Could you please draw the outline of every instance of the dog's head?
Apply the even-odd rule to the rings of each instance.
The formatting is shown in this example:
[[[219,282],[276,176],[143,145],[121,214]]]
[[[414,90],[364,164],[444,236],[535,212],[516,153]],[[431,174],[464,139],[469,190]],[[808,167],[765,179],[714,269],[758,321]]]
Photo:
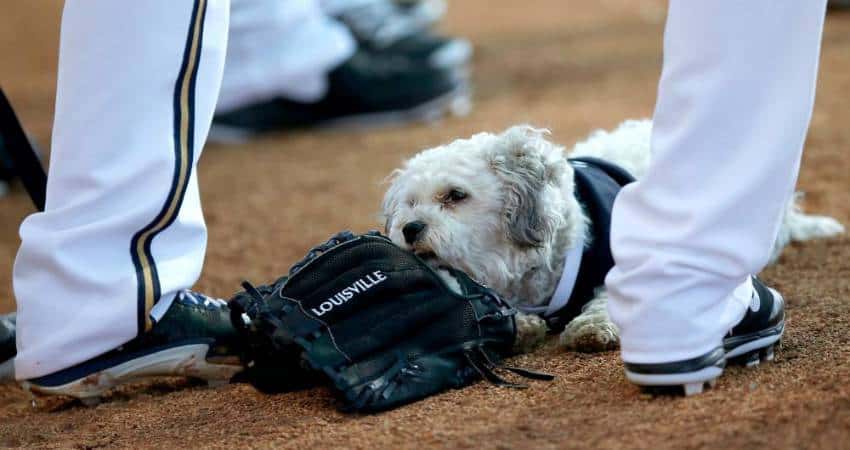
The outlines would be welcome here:
[[[386,234],[397,244],[413,251],[435,265],[445,265],[458,268],[498,291],[503,291],[529,271],[548,261],[556,238],[565,231],[570,239],[577,239],[582,216],[573,194],[573,171],[566,161],[562,148],[546,140],[547,131],[525,126],[515,126],[499,134],[482,133],[419,153],[392,174],[383,204]]]

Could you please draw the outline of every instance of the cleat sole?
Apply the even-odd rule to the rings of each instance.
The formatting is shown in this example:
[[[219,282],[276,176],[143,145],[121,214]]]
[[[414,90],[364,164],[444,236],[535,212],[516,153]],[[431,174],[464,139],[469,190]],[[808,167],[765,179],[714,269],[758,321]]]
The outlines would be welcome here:
[[[706,383],[717,378],[723,373],[723,366],[710,366],[694,372],[670,374],[649,374],[637,373],[626,370],[626,377],[633,383],[646,387],[669,387],[684,386],[689,384]]]
[[[777,344],[781,338],[781,333],[780,333],[751,340],[745,343],[736,346],[732,348],[727,348],[726,355],[727,360],[731,360],[751,353],[751,352],[760,350]]]
[[[763,362],[773,362],[775,359],[775,350],[780,344],[780,336],[772,336],[760,339],[749,344],[744,352],[734,350],[727,354],[727,360],[729,364],[742,365],[748,368],[754,368],[759,366]]]
[[[703,393],[705,382],[698,382],[696,383],[690,383],[683,385],[683,388],[685,396],[690,396]]]
[[[704,393],[706,389],[710,389],[715,387],[717,383],[717,379],[709,379],[711,380],[700,381],[678,385],[662,386],[641,386],[642,392],[657,396],[683,396],[688,397]]]
[[[209,348],[208,344],[193,344],[171,348],[129,361],[94,373],[66,384],[55,386],[33,384],[32,382],[22,382],[21,386],[33,395],[62,395],[77,398],[87,406],[97,398],[97,402],[109,390],[125,383],[148,377],[165,376],[182,376],[204,380],[210,383],[227,383],[234,375],[242,370],[241,365],[211,363],[206,358]]]

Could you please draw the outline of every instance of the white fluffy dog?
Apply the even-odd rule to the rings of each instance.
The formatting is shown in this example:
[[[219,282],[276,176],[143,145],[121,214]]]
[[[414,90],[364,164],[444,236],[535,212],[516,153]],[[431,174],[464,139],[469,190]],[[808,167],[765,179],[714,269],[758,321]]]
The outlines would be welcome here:
[[[583,242],[590,227],[589,219],[575,195],[574,172],[566,157],[590,156],[615,163],[640,179],[649,165],[651,121],[625,121],[614,132],[596,131],[566,154],[561,147],[546,140],[547,131],[525,126],[515,126],[500,134],[482,133],[419,153],[393,172],[383,203],[386,233],[396,244],[414,251],[434,266],[449,266],[459,268],[496,291],[513,304],[546,305],[552,297],[561,278],[567,252],[578,242]],[[562,332],[560,342],[568,348],[585,351],[613,350],[618,344],[618,330],[608,317],[604,288],[600,285],[594,296]],[[833,236],[843,232],[842,225],[830,217],[805,215],[792,200],[788,207],[778,239],[773,250],[774,259],[789,242]],[[546,331],[546,322],[533,315],[521,314],[518,319],[520,334],[517,351],[528,351],[542,341]]]

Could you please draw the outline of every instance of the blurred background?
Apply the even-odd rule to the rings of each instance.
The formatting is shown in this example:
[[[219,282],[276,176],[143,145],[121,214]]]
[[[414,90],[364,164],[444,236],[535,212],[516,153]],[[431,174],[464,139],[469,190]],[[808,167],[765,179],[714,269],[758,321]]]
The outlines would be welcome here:
[[[211,135],[198,169],[209,235],[208,254],[198,290],[223,297],[238,289],[240,279],[273,280],[311,246],[339,230],[381,228],[378,214],[384,178],[405,159],[425,148],[482,131],[496,131],[523,122],[552,129],[554,139],[567,147],[596,129],[613,127],[625,119],[651,116],[661,64],[661,41],[666,10],[665,0],[315,0],[233,0],[232,27],[222,95]],[[830,447],[847,441],[850,417],[847,317],[850,313],[850,245],[844,240],[807,244],[767,273],[792,300],[794,326],[784,355],[799,364],[774,371],[773,378],[746,374],[748,384],[807,385],[806,391],[788,391],[794,402],[782,402],[766,392],[728,390],[679,407],[679,420],[692,425],[725,420],[724,398],[748,394],[753,398],[722,433],[691,438],[688,444],[714,446],[721,435],[740,443],[759,444],[757,430],[779,422],[795,426],[771,431],[780,444]],[[396,412],[397,432],[380,434],[387,445],[415,435],[421,423],[444,431],[429,438],[477,444],[476,436],[508,442],[564,443],[577,433],[589,443],[633,446],[642,439],[681,448],[663,437],[682,437],[664,423],[671,405],[656,402],[649,406],[629,390],[626,405],[615,353],[589,360],[573,355],[564,360],[567,385],[537,392],[525,411],[503,412],[511,404],[497,399],[481,407],[493,414],[459,418],[451,403],[437,403],[437,411],[425,411],[433,402]],[[826,22],[818,95],[800,179],[807,210],[850,221],[850,14],[835,0]],[[55,89],[61,5],[59,0],[5,2],[0,8],[0,82],[32,137],[49,151]],[[11,279],[19,222],[34,210],[12,170],[0,168],[0,178],[10,179],[10,192],[0,199],[0,313],[14,310]],[[165,408],[160,403],[110,406],[128,409],[142,428],[156,424],[143,418],[172,406],[175,412],[200,400],[226,410],[227,400],[188,391]],[[15,393],[0,391],[0,421],[22,429],[19,442],[37,446]],[[74,412],[48,418],[71,428],[53,427],[43,439],[67,439],[68,446],[87,444]],[[172,436],[193,436],[203,443],[215,422],[197,429],[175,428]],[[588,417],[554,406],[570,396],[589,409]],[[324,446],[349,444],[351,435],[325,435]],[[118,431],[118,442],[137,443],[138,431]],[[607,384],[605,389],[581,389],[583,379]],[[601,425],[613,421],[626,427],[616,433]],[[829,367],[816,374],[804,371],[805,366]],[[516,423],[524,424],[526,430],[517,435]],[[638,426],[654,419],[651,430]],[[532,419],[545,410],[549,419]],[[97,420],[112,420],[101,410]]]

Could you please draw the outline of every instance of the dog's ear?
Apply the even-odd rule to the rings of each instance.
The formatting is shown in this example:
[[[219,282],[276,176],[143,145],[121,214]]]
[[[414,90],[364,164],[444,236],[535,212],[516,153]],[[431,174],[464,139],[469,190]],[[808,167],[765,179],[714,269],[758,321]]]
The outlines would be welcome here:
[[[559,210],[549,203],[556,201],[565,172],[570,170],[561,149],[545,139],[549,131],[526,126],[515,126],[497,136],[488,163],[502,181],[504,198],[503,217],[506,222],[507,237],[518,246],[528,248],[540,247],[552,238],[554,233],[563,220]]]
[[[397,182],[403,171],[402,169],[394,169],[381,183],[388,186],[383,199],[381,207],[382,210],[380,216],[384,223],[384,233],[388,235],[393,225],[392,220],[398,208],[400,184]]]

